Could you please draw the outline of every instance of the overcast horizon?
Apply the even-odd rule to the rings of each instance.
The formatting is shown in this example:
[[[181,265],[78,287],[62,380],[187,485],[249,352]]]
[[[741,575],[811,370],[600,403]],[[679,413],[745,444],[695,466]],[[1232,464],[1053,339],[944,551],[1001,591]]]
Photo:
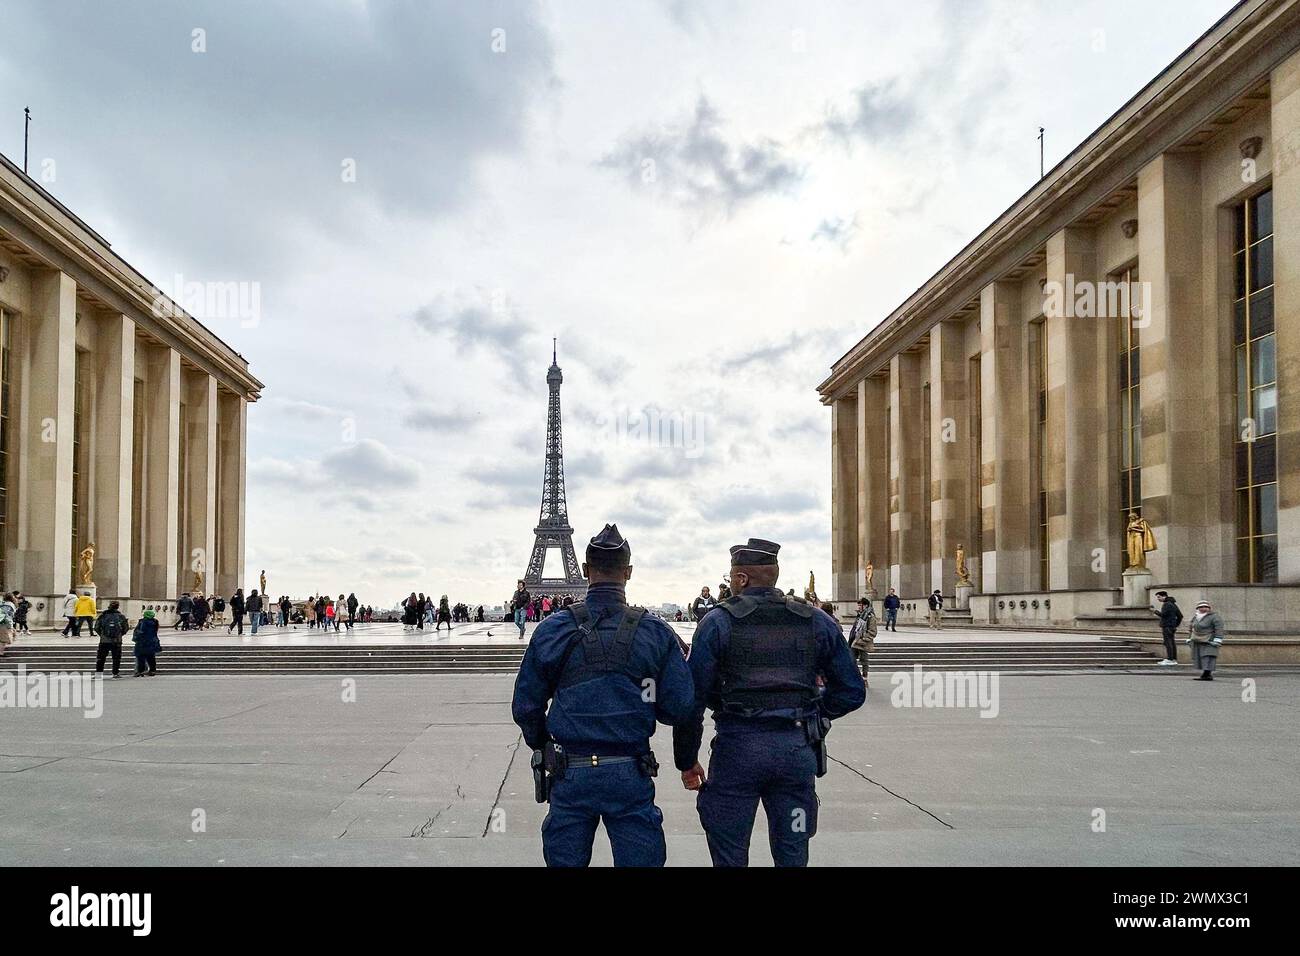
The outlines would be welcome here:
[[[347,593],[384,608],[413,590],[489,607],[507,599],[528,560],[541,497],[551,339],[559,339],[568,506],[579,560],[588,537],[613,520],[633,544],[632,601],[682,604],[726,573],[727,546],[755,535],[782,543],[782,587],[802,592],[812,569],[823,597],[830,591],[830,416],[814,391],[832,364],[1039,178],[1038,127],[1043,126],[1049,170],[1234,5],[1226,0],[1093,0],[1072,5],[936,0],[911,4],[684,2],[403,2],[55,3],[10,2],[0,66],[0,152],[22,164],[24,106],[32,109],[30,174],[162,289],[184,279],[256,285],[257,319],[205,319],[266,386],[249,410],[245,587],[265,568],[272,594]],[[661,418],[682,425],[662,442]]]

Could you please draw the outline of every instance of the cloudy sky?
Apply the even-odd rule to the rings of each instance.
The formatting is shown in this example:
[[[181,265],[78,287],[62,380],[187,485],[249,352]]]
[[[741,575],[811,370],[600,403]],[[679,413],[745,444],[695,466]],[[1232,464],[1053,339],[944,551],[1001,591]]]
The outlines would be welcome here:
[[[752,534],[782,541],[783,584],[802,590],[810,568],[830,590],[830,416],[814,394],[829,365],[1035,181],[1038,126],[1045,126],[1050,167],[1232,6],[1225,0],[1080,0],[1076,2],[753,2],[738,0],[460,0],[222,0],[218,2],[7,0],[0,49],[0,151],[21,161],[23,106],[33,108],[31,166],[47,187],[163,289],[184,280],[257,283],[260,314],[208,319],[267,386],[249,415],[247,573],[266,567],[273,592],[348,591],[382,606],[415,589],[476,603],[500,603],[526,565],[540,501],[551,337],[560,340],[569,508],[578,548],[607,520],[615,520],[634,545],[633,600],[682,602],[725,572],[727,546]]]

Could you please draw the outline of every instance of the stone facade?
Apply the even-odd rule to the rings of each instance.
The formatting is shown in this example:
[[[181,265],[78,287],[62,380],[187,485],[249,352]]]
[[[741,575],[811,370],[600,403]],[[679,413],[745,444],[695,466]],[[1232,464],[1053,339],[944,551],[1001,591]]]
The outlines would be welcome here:
[[[924,619],[924,594],[937,586],[953,606],[956,548],[963,545],[974,588],[969,612],[974,623],[1078,625],[1151,621],[1145,609],[1124,608],[1124,529],[1130,510],[1151,523],[1159,547],[1147,555],[1146,590],[1166,588],[1188,608],[1211,596],[1232,626],[1266,632],[1300,629],[1300,0],[1249,0],[1235,8],[834,365],[818,391],[834,417],[832,485],[834,599],[846,608],[863,590],[865,565],[871,562],[878,596],[894,586],[905,603],[902,618]]]
[[[67,590],[77,583],[75,554],[90,543],[95,545],[93,581],[100,605],[117,598],[133,618],[147,605],[170,613],[179,592],[193,587],[197,569],[204,592],[230,594],[243,577],[244,488],[247,403],[258,399],[262,385],[250,375],[247,362],[195,319],[177,307],[114,252],[105,241],[6,158],[0,156],[0,337],[3,341],[3,434],[0,438],[0,512],[1,586],[22,591],[33,604],[28,620],[35,627],[58,619]]]

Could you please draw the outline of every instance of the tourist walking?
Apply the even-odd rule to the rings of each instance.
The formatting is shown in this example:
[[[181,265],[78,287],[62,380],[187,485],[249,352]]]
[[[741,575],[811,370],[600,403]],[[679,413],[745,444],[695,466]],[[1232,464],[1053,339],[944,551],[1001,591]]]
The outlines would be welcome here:
[[[78,595],[70,589],[68,593],[63,599],[62,614],[66,621],[65,627],[62,632],[62,637],[77,636],[79,629],[76,618],[76,607]]]
[[[224,598],[217,594],[211,596],[211,604],[214,620],[214,624],[223,624],[226,607],[226,603]]]
[[[510,604],[510,609],[512,613],[514,622],[519,632],[519,639],[523,639],[525,632],[525,626],[528,608],[531,602],[531,597],[525,586],[525,582],[520,578]]]
[[[1203,671],[1195,680],[1212,681],[1218,655],[1225,638],[1225,626],[1221,616],[1212,607],[1208,601],[1201,601],[1196,608],[1196,612],[1190,622],[1188,643],[1192,651],[1192,664]]]
[[[1157,665],[1169,666],[1177,664],[1176,640],[1176,632],[1183,619],[1183,615],[1174,597],[1169,595],[1167,591],[1162,590],[1155,593],[1162,606],[1153,612],[1160,618],[1160,624],[1165,652],[1165,657]]]
[[[2,656],[14,639],[15,616],[17,608],[15,596],[11,594],[5,594],[0,599],[0,656]]]
[[[894,588],[890,588],[888,594],[884,600],[885,620],[885,629],[897,632],[897,617],[901,602]]]
[[[30,630],[28,626],[28,613],[31,607],[31,602],[20,592],[14,591],[15,602],[14,625],[15,633],[29,634]]]
[[[121,678],[120,668],[123,638],[129,627],[127,619],[119,610],[120,606],[118,601],[111,601],[108,610],[100,617],[96,627],[99,637],[99,642],[96,655],[96,676],[102,678],[107,657],[112,656],[112,679]]]
[[[193,599],[189,593],[182,593],[178,599],[177,604],[177,619],[173,626],[174,629],[189,630],[191,626],[191,620],[193,612]]]
[[[928,621],[930,629],[942,630],[942,620],[943,600],[940,590],[936,588],[930,595],[928,599]]]
[[[437,621],[435,631],[439,631],[443,623],[447,624],[449,632],[452,630],[452,618],[447,595],[442,595],[440,599],[437,614]]]
[[[195,628],[201,630],[206,628],[210,614],[210,607],[206,598],[199,592],[194,596],[193,605],[192,621]]]
[[[870,599],[864,596],[859,599],[857,616],[848,636],[850,648],[853,652],[862,674],[864,686],[868,686],[868,662],[869,654],[874,648],[874,642],[878,629],[876,618]]]
[[[248,597],[245,602],[245,610],[249,616],[251,627],[251,632],[254,636],[258,633],[259,627],[262,621],[263,600],[257,589],[252,589]]]
[[[231,613],[231,621],[227,628],[228,634],[237,628],[239,634],[243,636],[243,619],[245,608],[245,602],[242,588],[238,588],[228,601]]]
[[[350,631],[356,622],[357,613],[359,604],[354,592],[350,592],[346,600],[346,605],[348,613],[347,627]]]
[[[715,607],[716,603],[710,595],[710,590],[708,586],[704,586],[701,591],[699,596],[692,601],[691,610],[692,618],[697,622],[703,618],[703,616]]]
[[[158,632],[158,624],[154,610],[145,609],[133,632],[133,652],[136,659],[135,677],[147,676],[151,677],[156,675],[156,657],[161,648]],[[240,629],[242,634],[242,609],[240,615]]]
[[[87,626],[93,635],[95,620],[97,613],[95,598],[87,594],[78,595],[75,607],[76,615],[76,625],[74,629],[74,636],[79,636],[82,625]]]

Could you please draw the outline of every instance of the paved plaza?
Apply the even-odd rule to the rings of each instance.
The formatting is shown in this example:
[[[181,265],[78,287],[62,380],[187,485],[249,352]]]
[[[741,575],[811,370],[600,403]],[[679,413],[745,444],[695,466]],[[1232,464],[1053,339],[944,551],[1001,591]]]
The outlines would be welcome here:
[[[363,864],[539,865],[541,808],[533,802],[528,759],[508,710],[513,681],[508,675],[358,676],[354,702],[344,702],[347,680],[334,677],[233,677],[167,676],[106,682],[103,716],[89,720],[73,709],[0,710],[0,864],[129,865]],[[888,676],[875,674],[867,706],[834,726],[831,771],[819,784],[822,818],[811,849],[814,865],[1300,864],[1300,754],[1300,674],[1260,673],[1255,703],[1242,702],[1241,676],[1227,673],[1207,686],[1181,667],[1176,675],[1001,676],[999,716],[988,720],[972,709],[893,707]],[[693,803],[671,768],[670,735],[663,729],[653,742],[663,768],[658,784],[672,865],[706,865],[709,857]],[[752,862],[769,865],[761,813]],[[603,831],[597,836],[596,864],[611,862]],[[1105,812],[1105,832],[1093,832],[1098,809]]]

